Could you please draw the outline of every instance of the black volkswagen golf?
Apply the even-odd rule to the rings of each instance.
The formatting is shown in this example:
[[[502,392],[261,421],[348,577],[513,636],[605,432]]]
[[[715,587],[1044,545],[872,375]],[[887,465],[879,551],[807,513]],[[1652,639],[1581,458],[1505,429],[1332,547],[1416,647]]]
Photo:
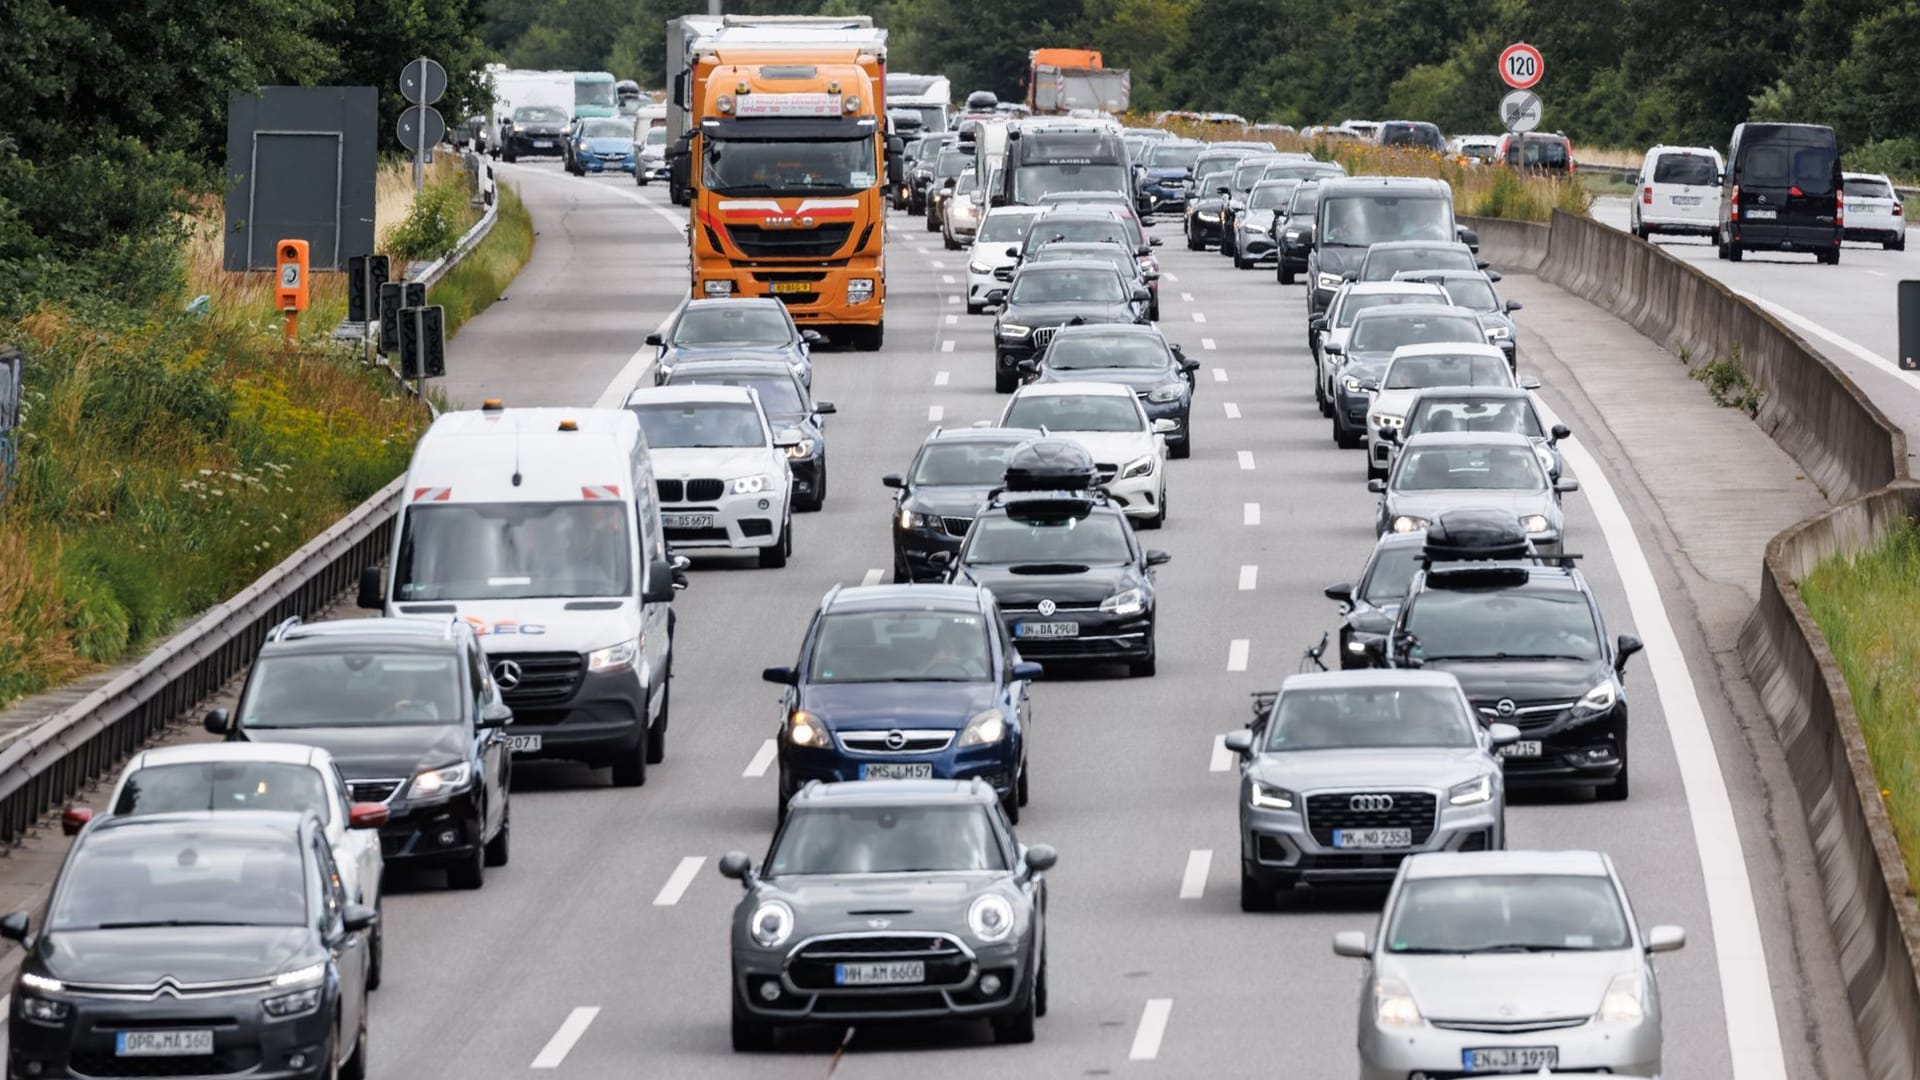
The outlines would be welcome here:
[[[0,936],[19,942],[28,951],[12,990],[7,1076],[20,1078],[242,1075],[259,1080],[366,1076],[368,940],[375,913],[348,900],[318,819],[280,811],[154,814],[100,819],[79,833],[56,879],[44,925],[36,935],[25,911],[0,917]]]

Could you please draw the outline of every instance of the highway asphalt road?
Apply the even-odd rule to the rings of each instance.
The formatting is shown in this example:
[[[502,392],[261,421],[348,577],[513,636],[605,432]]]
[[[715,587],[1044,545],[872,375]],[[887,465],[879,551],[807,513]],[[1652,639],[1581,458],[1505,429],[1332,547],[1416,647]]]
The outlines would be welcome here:
[[[1704,237],[1656,236],[1652,241],[1671,254],[1688,261],[1774,313],[1842,368],[1885,413],[1915,440],[1909,455],[1920,455],[1920,373],[1898,369],[1897,288],[1899,281],[1920,279],[1920,245],[1904,251],[1887,251],[1879,243],[1847,243],[1838,266],[1819,266],[1812,255],[1749,251],[1739,264],[1717,259],[1712,241]],[[1629,220],[1628,198],[1613,196],[1597,199],[1591,216],[1610,227],[1626,231]]]

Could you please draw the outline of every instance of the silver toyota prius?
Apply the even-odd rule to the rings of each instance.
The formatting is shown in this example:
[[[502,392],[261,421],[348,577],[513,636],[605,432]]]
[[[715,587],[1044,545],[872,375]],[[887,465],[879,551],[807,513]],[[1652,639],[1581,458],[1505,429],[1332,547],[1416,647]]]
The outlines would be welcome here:
[[[1401,1080],[1424,1072],[1442,1075],[1592,1071],[1651,1076],[1661,1074],[1661,1010],[1652,954],[1680,949],[1686,937],[1678,926],[1655,926],[1643,934],[1612,862],[1604,853],[1588,851],[1418,854],[1404,860],[1385,904],[1376,941],[1359,931],[1340,932],[1333,941],[1336,954],[1368,960],[1359,1000],[1360,1080]]]

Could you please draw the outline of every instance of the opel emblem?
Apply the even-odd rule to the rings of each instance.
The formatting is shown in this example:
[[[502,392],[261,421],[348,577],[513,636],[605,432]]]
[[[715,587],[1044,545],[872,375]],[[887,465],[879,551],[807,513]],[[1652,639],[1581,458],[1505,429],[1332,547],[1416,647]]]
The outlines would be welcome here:
[[[1056,603],[1051,599],[1044,599],[1039,602],[1037,610],[1041,616],[1050,616],[1054,615],[1057,609]]]
[[[867,925],[869,929],[876,930],[883,930],[888,928],[891,924],[890,919],[880,918],[867,919]]]
[[[891,750],[897,751],[903,749],[907,742],[907,738],[904,733],[896,729],[888,732],[885,737],[885,744]]]
[[[1496,703],[1495,708],[1496,713],[1503,717],[1510,717],[1514,715],[1517,709],[1515,702],[1511,699],[1507,698],[1503,698]]]
[[[518,663],[512,660],[502,660],[494,665],[493,673],[496,681],[502,690],[511,690],[516,688],[522,680],[523,674],[522,669]]]
[[[1383,794],[1362,794],[1352,796],[1349,801],[1350,810],[1357,812],[1378,813],[1392,811],[1395,802],[1391,795]]]

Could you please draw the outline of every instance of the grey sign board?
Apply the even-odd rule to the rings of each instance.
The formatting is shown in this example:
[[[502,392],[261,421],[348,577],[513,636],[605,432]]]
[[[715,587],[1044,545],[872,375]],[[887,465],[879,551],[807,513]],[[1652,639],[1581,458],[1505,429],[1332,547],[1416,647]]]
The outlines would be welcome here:
[[[311,270],[341,270],[350,256],[372,252],[375,240],[375,185],[378,142],[378,91],[372,87],[264,87],[257,93],[235,92],[230,96],[224,264],[228,271],[274,269],[276,243],[284,238],[308,240]]]

